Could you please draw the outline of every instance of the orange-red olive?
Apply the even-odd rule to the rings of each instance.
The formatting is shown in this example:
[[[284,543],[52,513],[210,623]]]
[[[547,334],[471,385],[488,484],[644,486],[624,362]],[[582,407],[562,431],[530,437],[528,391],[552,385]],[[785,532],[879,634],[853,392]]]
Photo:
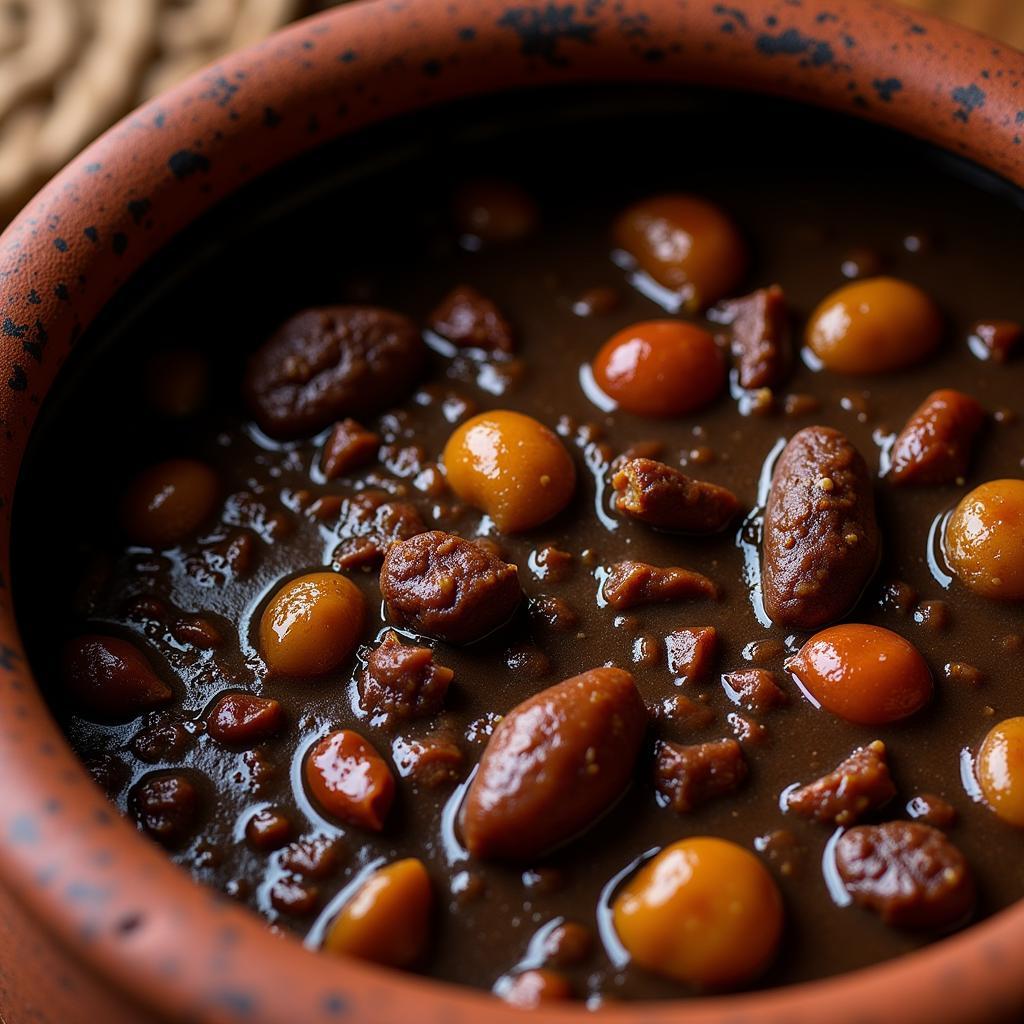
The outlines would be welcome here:
[[[393,967],[410,967],[421,959],[427,948],[433,899],[430,880],[422,861],[410,857],[376,869],[343,907],[326,932],[323,944],[324,951],[346,955]]]
[[[373,747],[352,730],[338,730],[328,734],[311,747],[305,756],[304,771],[306,785],[319,806],[332,818],[374,831],[381,831],[394,798],[395,784],[391,770]]]
[[[766,969],[776,953],[783,926],[783,902],[773,879],[756,855],[730,841],[712,837],[697,837],[680,840],[661,851],[629,881],[613,903],[613,921],[618,937],[635,962],[647,970],[701,989],[727,989],[752,981]]]
[[[1015,826],[1024,827],[1024,717],[1015,717],[1003,721],[992,728],[985,738],[979,751],[976,764],[976,774],[985,802],[1000,818]]]
[[[748,262],[748,248],[736,225],[719,207],[702,198],[684,194],[668,194],[640,201],[623,212],[613,226],[614,242],[635,259],[638,266],[659,284],[680,293],[687,309],[696,310],[711,305],[732,291],[742,281]]]
[[[202,525],[212,515],[219,496],[220,486],[216,473],[204,463],[189,459],[174,459],[150,467],[136,478],[125,493],[121,508],[122,525],[132,540],[151,547],[167,547],[182,541]]]
[[[811,315],[806,332],[806,345],[825,368],[845,374],[864,375],[892,372],[919,362],[936,348],[941,340],[942,320],[936,305],[926,293],[911,283],[889,277],[878,277],[853,282],[838,289],[825,298]]]
[[[945,532],[945,556],[950,567],[959,580],[976,593],[989,598],[1024,600],[1024,479],[1000,479],[981,484],[962,499],[949,519]]]
[[[622,409],[639,416],[656,417],[680,416],[703,409],[719,396],[726,382],[726,366],[722,353],[710,333],[692,324],[674,320],[657,320],[637,323],[620,331],[609,339],[597,354],[592,365],[594,379],[599,388]]]
[[[478,415],[466,421],[453,432],[444,449],[443,459],[449,485],[461,499],[487,513],[501,532],[510,533],[528,530],[552,518],[566,506],[575,488],[575,467],[566,449],[552,431],[532,417],[508,410],[497,410]]]
[[[888,629],[866,624],[844,624],[827,628],[810,638],[786,666],[812,700],[828,711],[850,722],[867,725],[880,725],[903,719],[920,710],[931,699],[933,684],[931,673],[923,657],[911,643]]]
[[[345,576],[331,572],[318,572],[299,577],[284,584],[264,610],[260,623],[260,651],[270,672],[289,675],[320,676],[337,668],[351,655],[362,631],[365,619],[365,602],[358,588]]]

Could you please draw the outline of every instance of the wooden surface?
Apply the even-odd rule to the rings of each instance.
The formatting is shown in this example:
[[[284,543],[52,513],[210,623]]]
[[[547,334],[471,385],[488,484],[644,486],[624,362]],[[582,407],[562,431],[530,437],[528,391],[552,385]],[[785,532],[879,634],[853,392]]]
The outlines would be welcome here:
[[[974,29],[985,32],[1024,50],[1024,0],[899,0],[906,6],[917,8],[960,22]]]

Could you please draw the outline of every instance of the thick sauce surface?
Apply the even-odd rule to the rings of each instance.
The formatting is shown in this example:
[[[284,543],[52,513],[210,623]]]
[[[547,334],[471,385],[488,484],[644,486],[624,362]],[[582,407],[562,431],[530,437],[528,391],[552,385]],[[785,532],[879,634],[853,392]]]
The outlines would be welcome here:
[[[639,857],[688,836],[721,836],[759,853],[780,886],[786,915],[781,950],[762,982],[774,986],[851,970],[913,950],[935,934],[890,927],[862,907],[839,905],[828,827],[779,810],[782,791],[817,778],[873,739],[885,741],[898,796],[868,821],[899,820],[913,797],[934,793],[956,807],[949,834],[976,873],[979,917],[1024,896],[1020,833],[977,801],[970,760],[995,722],[1023,713],[1024,624],[1019,603],[989,601],[942,577],[931,538],[933,526],[969,489],[986,480],[1021,476],[1024,426],[1019,417],[1023,362],[981,362],[968,348],[969,325],[980,318],[1024,319],[1019,245],[1024,219],[1019,210],[913,161],[835,160],[828,145],[819,165],[730,144],[670,167],[643,141],[660,134],[659,115],[602,123],[601,137],[624,140],[610,156],[588,128],[538,129],[529,145],[479,143],[466,165],[518,179],[540,204],[541,225],[526,239],[478,247],[461,242],[446,213],[460,178],[428,160],[336,191],[230,243],[208,269],[185,278],[127,329],[128,339],[85,369],[48,424],[20,493],[20,611],[37,666],[73,745],[89,760],[104,754],[112,799],[126,811],[132,787],[151,773],[185,771],[199,791],[198,819],[170,854],[200,881],[227,892],[314,946],[368,868],[410,856],[425,862],[437,899],[426,973],[486,988],[520,966],[537,966],[541,936],[563,917],[594,932],[593,952],[565,970],[578,997],[681,997],[687,989],[624,963],[611,926],[610,900]],[[728,211],[752,245],[753,264],[737,294],[778,282],[793,313],[797,346],[808,314],[860,264],[919,285],[942,309],[944,339],[938,352],[907,371],[857,379],[812,369],[798,356],[771,412],[726,394],[700,414],[654,420],[597,407],[581,371],[616,330],[667,314],[614,261],[610,225],[627,203],[667,188],[706,195]],[[455,674],[440,714],[383,727],[360,709],[355,680],[367,652],[386,631],[376,570],[350,572],[368,607],[358,657],[316,679],[266,675],[257,645],[260,615],[282,580],[328,568],[345,528],[309,513],[311,500],[377,487],[416,506],[427,528],[493,538],[531,602],[496,634],[468,648],[422,639]],[[759,516],[773,459],[796,430],[815,423],[838,427],[862,453],[875,482],[883,561],[849,620],[885,626],[914,642],[932,670],[936,694],[925,709],[900,724],[857,727],[814,707],[782,665],[810,635],[776,628],[763,618],[756,589]],[[630,669],[649,708],[680,692],[712,709],[713,719],[696,731],[653,720],[629,793],[583,836],[532,864],[478,862],[464,851],[453,826],[464,789],[496,718],[544,687],[604,663]],[[278,444],[256,429],[239,394],[245,359],[289,316],[310,305],[373,302],[424,323],[444,295],[464,283],[496,302],[515,328],[514,358],[482,360],[435,351],[410,400],[360,422],[380,434],[387,457],[328,483],[318,468],[325,435]],[[577,487],[568,508],[544,526],[509,537],[442,488],[431,471],[455,426],[476,412],[500,408],[528,413],[557,432],[576,463]],[[733,490],[748,517],[721,534],[701,539],[658,533],[613,511],[608,482],[612,458],[648,440],[659,443],[658,460]],[[84,718],[63,697],[56,655],[65,639],[85,631],[137,642],[175,695],[166,708],[116,726]],[[878,475],[888,444],[927,394],[947,386],[966,391],[989,413],[963,485],[894,488]],[[302,782],[302,757],[317,739],[336,728],[357,730],[395,769],[398,796],[380,834],[330,821],[310,802]],[[129,545],[117,527],[119,495],[138,470],[175,456],[200,459],[214,469],[220,486],[216,511],[182,544],[157,550]],[[650,774],[654,737],[693,743],[736,735],[751,770],[742,788],[683,815],[658,805]],[[597,597],[608,566],[626,559],[698,570],[719,584],[721,600],[644,606],[618,613]],[[308,899],[286,911],[283,853],[256,851],[245,840],[246,821],[263,807],[283,808],[299,837],[337,838],[338,863],[304,885]],[[206,710],[227,689],[274,697],[285,707],[284,731],[252,750],[229,750],[205,733]],[[149,400],[152,348],[200,350],[212,367],[201,411],[184,419],[161,416]],[[663,637],[677,628],[707,625],[719,630],[719,658],[706,681],[680,687],[667,667]],[[757,665],[777,672],[790,703],[760,716],[741,711],[724,692],[720,674]],[[442,733],[463,751],[457,782],[431,786],[401,775],[409,744]],[[550,544],[574,556],[564,581],[545,579],[536,555]],[[581,317],[573,305],[598,286],[613,289],[620,301],[609,311]],[[575,621],[562,629],[543,623],[536,604],[547,596],[565,601]],[[241,535],[250,549],[248,571],[232,573],[224,552]],[[207,648],[180,621],[198,615],[221,639]],[[943,667],[959,661],[979,670],[981,683],[948,676]],[[890,580],[905,584],[902,609],[883,599]],[[785,395],[811,396],[802,409],[784,412]],[[169,725],[174,743],[140,741]],[[466,166],[437,143],[445,167]]]

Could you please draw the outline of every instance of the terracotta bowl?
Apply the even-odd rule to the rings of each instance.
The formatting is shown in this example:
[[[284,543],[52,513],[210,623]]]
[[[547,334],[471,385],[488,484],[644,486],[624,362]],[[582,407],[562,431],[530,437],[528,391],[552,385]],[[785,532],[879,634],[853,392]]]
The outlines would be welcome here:
[[[26,665],[15,623],[9,581],[11,511],[19,467],[37,412],[75,341],[137,268],[211,206],[270,169],[325,141],[378,121],[468,95],[532,86],[613,80],[698,83],[775,94],[869,118],[959,154],[1024,187],[1024,55],[943,22],[871,0],[651,0],[503,3],[499,0],[381,0],[357,4],[295,26],[207,70],[137,111],[91,146],[38,196],[0,238],[0,904],[0,1011],[8,1024],[48,1021],[330,1022],[505,1022],[525,1019],[488,995],[310,953],[294,940],[274,937],[257,918],[194,883],[111,809],[58,732]],[[815,984],[686,1002],[607,1007],[598,1016],[609,1024],[732,1022],[736,1024],[864,1024],[884,1020],[926,1024],[1020,1019],[1024,1006],[1024,904],[896,962]],[[542,1010],[531,1018],[538,1022],[593,1019],[582,1009]]]

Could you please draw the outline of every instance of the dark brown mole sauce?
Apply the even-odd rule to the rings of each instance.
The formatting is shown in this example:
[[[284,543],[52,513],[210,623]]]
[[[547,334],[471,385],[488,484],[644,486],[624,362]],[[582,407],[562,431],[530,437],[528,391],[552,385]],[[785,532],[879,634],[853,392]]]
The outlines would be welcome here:
[[[764,853],[784,895],[787,925],[781,953],[763,983],[777,985],[849,970],[910,951],[931,937],[890,929],[864,910],[835,904],[822,871],[830,830],[779,811],[779,795],[789,784],[813,780],[867,740],[884,739],[900,794],[881,819],[907,816],[903,805],[918,793],[938,793],[959,812],[950,834],[977,872],[982,917],[1024,895],[1020,834],[973,801],[962,782],[962,751],[975,749],[993,722],[1023,712],[1024,623],[1019,606],[992,603],[938,581],[928,562],[931,524],[972,485],[1021,472],[1024,426],[1018,418],[1024,362],[982,363],[967,350],[967,326],[981,317],[1024,318],[1019,273],[1024,216],[1008,202],[955,179],[895,140],[770,108],[762,127],[739,137],[722,128],[729,107],[645,107],[634,112],[560,121],[550,111],[477,138],[459,126],[420,136],[420,157],[383,166],[299,200],[275,216],[234,217],[210,246],[190,249],[191,270],[146,305],[146,277],[128,287],[139,316],[118,325],[116,341],[80,368],[48,413],[18,497],[18,606],[36,665],[72,744],[87,757],[110,752],[124,767],[114,798],[124,811],[131,786],[152,771],[185,768],[201,789],[202,819],[192,838],[171,854],[185,869],[314,944],[352,883],[371,865],[411,855],[424,859],[434,885],[438,908],[427,973],[486,988],[528,956],[532,935],[563,917],[602,933],[611,884],[641,855],[688,835],[714,834],[757,849],[775,829],[791,831],[797,851],[789,870]],[[510,867],[467,860],[451,828],[461,789],[418,787],[405,777],[382,835],[334,826],[311,807],[298,778],[301,755],[328,728],[352,727],[397,761],[401,743],[449,726],[465,752],[464,779],[483,751],[489,721],[543,687],[606,661],[630,669],[651,706],[680,691],[666,666],[661,637],[679,626],[715,625],[722,643],[713,677],[681,692],[706,700],[716,719],[696,734],[655,723],[650,733],[691,742],[731,735],[737,726],[718,674],[746,666],[758,642],[760,663],[775,670],[803,639],[759,622],[747,583],[757,569],[740,527],[700,541],[663,535],[610,514],[606,458],[644,440],[663,444],[660,459],[730,488],[753,510],[765,461],[799,427],[820,422],[845,430],[877,474],[881,448],[928,392],[941,386],[966,390],[992,412],[963,487],[876,489],[884,534],[884,563],[851,619],[885,625],[914,641],[937,679],[933,703],[906,723],[874,729],[852,726],[812,707],[789,678],[790,706],[763,716],[761,741],[744,743],[752,773],[744,789],[684,817],[657,806],[645,755],[628,796],[584,836],[539,863]],[[579,624],[563,634],[535,624],[524,611],[503,632],[470,649],[433,644],[456,676],[441,718],[381,729],[358,710],[354,663],[323,678],[263,681],[253,627],[269,594],[283,579],[327,565],[338,536],[297,509],[296,492],[345,495],[373,482],[416,504],[427,523],[471,538],[487,528],[476,511],[418,492],[413,480],[377,464],[326,485],[317,473],[318,440],[276,446],[257,435],[238,397],[244,359],[286,316],[308,305],[373,300],[423,321],[448,289],[466,282],[497,302],[518,330],[515,362],[487,364],[436,355],[418,390],[402,407],[367,423],[394,446],[418,445],[435,461],[455,423],[473,410],[511,407],[559,430],[580,471],[576,497],[563,515],[524,536],[495,537],[530,598],[555,594],[573,607]],[[663,190],[693,191],[723,204],[750,238],[756,257],[746,285],[781,284],[800,328],[819,299],[844,282],[843,263],[870,253],[884,272],[916,282],[936,298],[947,320],[944,348],[918,368],[888,377],[854,379],[813,372],[798,359],[785,393],[814,396],[819,409],[801,415],[743,415],[728,394],[698,416],[659,422],[600,410],[581,389],[578,371],[616,329],[665,311],[630,285],[611,257],[609,223],[626,202]],[[134,638],[175,690],[171,707],[117,727],[86,721],[62,702],[55,655],[66,637],[86,629]],[[123,482],[145,465],[179,454],[204,459],[218,471],[226,498],[220,518],[179,548],[157,553],[127,546],[114,525]],[[255,852],[244,842],[244,822],[264,805],[287,808],[301,835],[342,837],[339,867],[323,880],[311,915],[281,914],[270,903],[281,855]],[[544,211],[541,229],[525,241],[471,251],[447,224],[448,196],[463,172],[511,175],[536,195]],[[596,600],[601,567],[626,558],[698,569],[722,586],[722,602],[644,607],[619,616]],[[200,416],[172,424],[151,412],[141,383],[152,347],[199,347],[212,361],[209,401]],[[253,752],[226,751],[202,732],[204,710],[226,688],[277,697],[287,708],[288,728]],[[568,970],[579,996],[680,997],[684,989],[613,962],[600,940],[588,961]],[[223,633],[224,644],[209,652],[175,639],[166,625],[128,614],[134,597],[157,595],[180,613],[201,613]],[[251,572],[224,584],[202,552],[241,527],[255,538]],[[188,740],[172,760],[149,764],[134,756],[131,739],[148,724],[183,722]],[[549,543],[574,554],[573,570],[563,583],[537,578],[531,555]],[[612,312],[580,318],[573,302],[597,285],[617,289],[623,301]],[[352,574],[368,601],[367,645],[383,631],[376,571]],[[885,581],[902,580],[919,595],[903,612],[879,603]],[[947,662],[967,662],[986,677],[978,687],[943,678]],[[548,665],[539,675],[517,666],[509,648],[542,650]],[[654,646],[658,658],[637,664],[633,652]],[[756,539],[756,512],[745,536]]]

